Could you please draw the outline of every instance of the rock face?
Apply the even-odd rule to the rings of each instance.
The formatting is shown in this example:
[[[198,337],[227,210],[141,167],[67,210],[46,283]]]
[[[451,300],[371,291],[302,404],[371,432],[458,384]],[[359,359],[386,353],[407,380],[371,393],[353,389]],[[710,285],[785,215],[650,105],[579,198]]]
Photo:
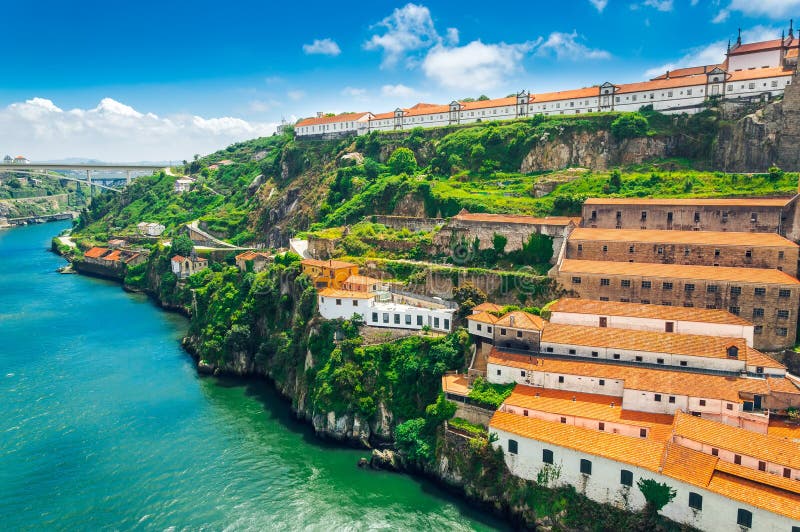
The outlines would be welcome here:
[[[595,170],[604,170],[611,166],[637,164],[650,159],[668,157],[676,154],[679,142],[673,137],[652,137],[617,140],[607,131],[596,132],[580,132],[570,135],[549,139],[544,138],[537,142],[523,160],[520,169],[521,173],[556,170],[572,167],[583,167]]]
[[[796,72],[791,83],[786,89],[782,100],[769,105],[731,124],[721,127],[713,156],[714,166],[725,171],[742,172],[765,172],[770,166],[775,165],[786,171],[800,171],[800,151],[798,147],[800,140],[800,77]]]

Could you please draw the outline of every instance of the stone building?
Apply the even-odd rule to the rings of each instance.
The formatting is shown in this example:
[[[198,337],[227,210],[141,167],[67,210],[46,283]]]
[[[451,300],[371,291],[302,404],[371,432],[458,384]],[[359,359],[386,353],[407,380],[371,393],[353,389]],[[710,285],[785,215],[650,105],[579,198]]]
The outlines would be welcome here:
[[[776,233],[755,233],[703,231],[672,231],[658,230],[577,228],[571,233],[568,239],[565,257],[569,259],[674,264],[778,269],[796,278],[798,262],[798,245]]]
[[[795,344],[800,288],[800,281],[784,272],[768,269],[618,262],[564,259],[553,273],[564,288],[586,299],[640,303],[693,308],[723,309],[754,322],[754,346],[761,350],[774,351],[791,347]]]
[[[774,198],[706,198],[675,199],[629,198],[588,198],[583,205],[583,227],[594,228],[621,229],[738,232],[776,233],[794,241],[800,240],[800,215],[797,211],[797,195],[792,197]]]

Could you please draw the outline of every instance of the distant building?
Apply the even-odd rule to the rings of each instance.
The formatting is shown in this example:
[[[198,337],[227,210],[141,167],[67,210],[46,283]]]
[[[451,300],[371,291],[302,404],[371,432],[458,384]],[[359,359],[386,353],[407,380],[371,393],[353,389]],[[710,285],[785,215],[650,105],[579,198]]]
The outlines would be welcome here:
[[[13,164],[13,159],[10,155],[6,155],[3,160],[3,163],[6,164]]]
[[[208,267],[208,260],[204,258],[195,256],[189,257],[185,257],[178,255],[174,255],[171,260],[171,268],[173,273],[180,279],[184,279]]]
[[[236,255],[235,260],[236,264],[240,271],[244,272],[248,271],[259,272],[265,269],[267,265],[272,261],[272,257],[265,253],[251,251],[247,251]]]
[[[13,161],[13,164],[29,164],[30,161],[25,157],[20,155],[21,156],[16,156]]]
[[[156,237],[161,235],[165,230],[165,226],[157,223],[152,223],[142,222],[137,225],[137,229],[140,234],[145,236],[149,236]]]
[[[191,187],[194,182],[195,181],[190,178],[183,177],[185,178],[180,178],[175,181],[173,190],[175,193],[179,193],[188,192],[191,188]]]
[[[352,275],[359,275],[359,270],[358,265],[346,262],[333,260],[328,260],[306,259],[301,262],[302,271],[312,279],[316,288],[330,288],[341,289],[344,282]]]

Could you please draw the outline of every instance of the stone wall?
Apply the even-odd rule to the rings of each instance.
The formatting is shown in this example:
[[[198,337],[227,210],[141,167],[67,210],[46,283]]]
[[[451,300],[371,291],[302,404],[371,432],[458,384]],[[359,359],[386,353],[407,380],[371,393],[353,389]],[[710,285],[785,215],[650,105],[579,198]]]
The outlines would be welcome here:
[[[309,257],[320,260],[327,260],[331,258],[337,241],[334,239],[323,238],[312,236],[308,236],[308,244],[307,253]]]
[[[406,228],[413,232],[422,231],[431,231],[438,227],[443,225],[447,221],[443,218],[432,218],[404,216],[382,215],[375,215],[365,217],[364,221],[380,224],[393,229],[400,230]]]

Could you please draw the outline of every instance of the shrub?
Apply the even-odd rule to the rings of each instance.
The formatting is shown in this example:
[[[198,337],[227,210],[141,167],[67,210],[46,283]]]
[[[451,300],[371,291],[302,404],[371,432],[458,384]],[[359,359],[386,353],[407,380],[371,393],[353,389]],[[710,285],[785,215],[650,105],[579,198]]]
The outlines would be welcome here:
[[[649,125],[648,121],[645,117],[638,113],[631,113],[622,115],[612,122],[611,127],[612,134],[619,139],[623,139],[644,136],[647,132]]]
[[[406,174],[413,175],[417,169],[417,162],[412,150],[402,147],[395,150],[387,161],[390,171],[395,175]]]

